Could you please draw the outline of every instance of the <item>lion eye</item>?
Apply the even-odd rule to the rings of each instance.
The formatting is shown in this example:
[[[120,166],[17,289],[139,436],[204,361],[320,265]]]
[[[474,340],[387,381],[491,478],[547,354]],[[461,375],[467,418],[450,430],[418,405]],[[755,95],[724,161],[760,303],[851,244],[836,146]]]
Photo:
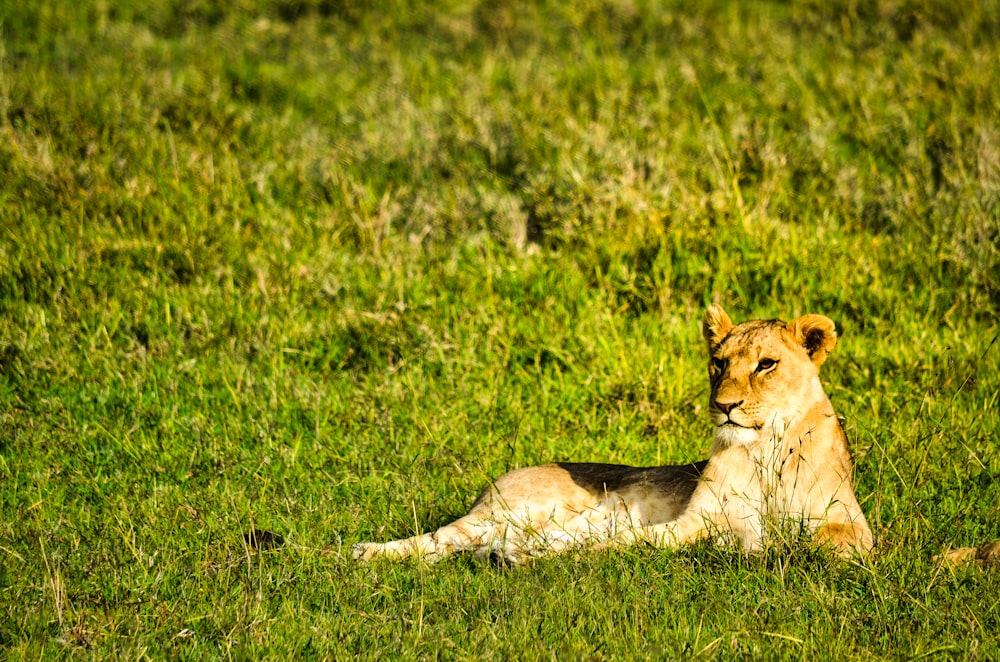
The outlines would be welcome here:
[[[768,370],[772,368],[777,364],[776,360],[768,358],[764,358],[759,360],[757,367],[757,372],[760,372]]]
[[[716,370],[721,372],[725,369],[726,365],[726,360],[716,357],[712,357],[711,361],[712,367]]]

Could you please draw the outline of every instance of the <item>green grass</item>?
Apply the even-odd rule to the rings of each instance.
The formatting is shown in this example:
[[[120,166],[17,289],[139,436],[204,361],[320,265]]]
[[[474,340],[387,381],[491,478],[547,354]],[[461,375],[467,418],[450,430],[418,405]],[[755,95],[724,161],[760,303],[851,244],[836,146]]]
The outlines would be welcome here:
[[[995,568],[938,569],[930,557],[946,548],[1000,538],[1000,85],[1000,6],[996,3],[898,2],[690,3],[617,0],[351,3],[338,0],[0,2],[0,657],[38,659],[57,657],[587,659],[998,659],[1000,580]],[[654,464],[703,458],[709,444],[700,311],[717,296],[737,319],[827,313],[842,335],[823,375],[857,453],[857,491],[878,539],[878,555],[861,565],[779,548],[755,556],[711,547],[573,554],[505,572],[464,558],[433,566],[352,563],[349,544],[433,528],[464,512],[486,481],[511,468],[559,459]],[[249,549],[244,535],[255,528],[280,534],[285,544],[268,552]]]

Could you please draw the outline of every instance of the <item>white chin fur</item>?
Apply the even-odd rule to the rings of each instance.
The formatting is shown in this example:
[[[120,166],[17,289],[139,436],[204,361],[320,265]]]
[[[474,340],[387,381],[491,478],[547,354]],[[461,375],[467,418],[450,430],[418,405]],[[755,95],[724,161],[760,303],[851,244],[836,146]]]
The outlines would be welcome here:
[[[729,424],[716,427],[715,438],[716,444],[721,444],[725,446],[748,445],[754,443],[759,440],[760,432],[759,430],[752,429]]]

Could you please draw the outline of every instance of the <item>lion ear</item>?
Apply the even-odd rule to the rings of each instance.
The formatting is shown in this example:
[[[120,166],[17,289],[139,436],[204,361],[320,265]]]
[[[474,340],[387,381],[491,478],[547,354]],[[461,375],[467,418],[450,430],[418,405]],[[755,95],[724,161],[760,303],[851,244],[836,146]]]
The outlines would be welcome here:
[[[796,319],[787,324],[787,328],[795,343],[805,348],[813,363],[818,367],[823,363],[836,344],[837,336],[833,321],[822,315],[809,314]]]
[[[731,319],[722,307],[717,304],[712,304],[706,311],[703,319],[702,332],[708,346],[709,353],[711,354],[725,338],[734,326]]]

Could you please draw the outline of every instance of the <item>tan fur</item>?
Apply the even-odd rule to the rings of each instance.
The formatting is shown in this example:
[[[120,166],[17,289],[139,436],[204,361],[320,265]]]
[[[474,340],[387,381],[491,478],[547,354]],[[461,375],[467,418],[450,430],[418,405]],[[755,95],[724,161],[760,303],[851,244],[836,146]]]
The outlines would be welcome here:
[[[977,547],[968,547],[951,550],[934,558],[936,561],[951,564],[960,564],[974,561],[986,565],[1000,562],[1000,539]]]
[[[639,468],[616,465],[554,464],[516,470],[501,477],[481,495],[467,515],[433,532],[387,543],[360,543],[351,548],[356,559],[365,561],[381,557],[398,559],[416,555],[430,562],[466,550],[512,563],[582,545],[608,546],[645,542],[660,546],[678,546],[709,537],[740,544],[745,549],[758,549],[776,534],[797,538],[801,530],[813,534],[813,539],[844,556],[871,549],[873,537],[852,489],[852,464],[846,438],[818,376],[819,367],[837,342],[833,323],[828,318],[810,314],[786,324],[779,321],[753,321],[736,326],[720,306],[711,306],[704,316],[703,334],[709,349],[710,417],[716,427],[710,460],[690,465]]]

